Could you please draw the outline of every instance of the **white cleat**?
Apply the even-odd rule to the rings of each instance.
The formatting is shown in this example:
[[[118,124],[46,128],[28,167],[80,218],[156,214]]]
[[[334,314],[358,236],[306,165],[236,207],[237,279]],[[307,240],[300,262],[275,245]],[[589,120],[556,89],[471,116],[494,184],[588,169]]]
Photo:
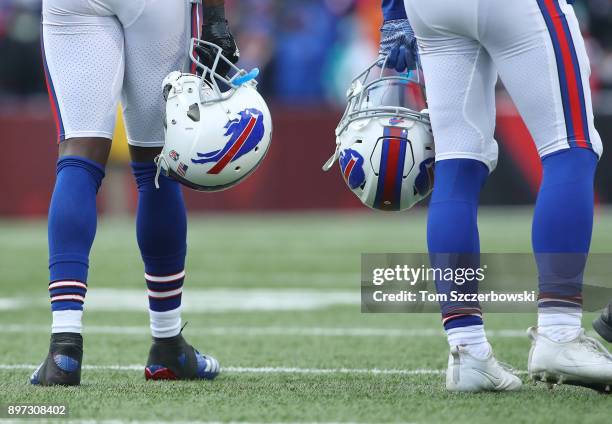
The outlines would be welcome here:
[[[593,338],[585,336],[583,328],[575,339],[567,342],[556,342],[537,332],[536,327],[531,327],[526,331],[532,342],[528,363],[528,370],[530,378],[535,382],[539,381],[546,382],[550,389],[556,384],[567,384],[587,387],[603,393],[610,393],[612,384],[612,356],[600,342]]]
[[[483,359],[476,358],[467,351],[464,346],[453,346],[450,352],[447,372],[446,377],[446,387],[448,391],[465,392],[498,391],[512,391],[520,389],[522,382],[517,376],[513,374],[511,367],[496,360],[491,352],[487,358]]]

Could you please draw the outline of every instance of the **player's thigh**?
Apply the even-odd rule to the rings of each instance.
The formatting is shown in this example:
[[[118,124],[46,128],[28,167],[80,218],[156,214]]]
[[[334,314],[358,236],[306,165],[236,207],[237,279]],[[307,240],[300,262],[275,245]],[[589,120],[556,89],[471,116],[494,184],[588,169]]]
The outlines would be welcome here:
[[[42,14],[42,46],[46,78],[54,116],[58,130],[58,140],[76,138],[112,138],[115,120],[115,113],[123,78],[123,34],[119,22],[112,16],[101,16],[86,2],[78,0],[44,0]]]
[[[589,81],[590,67],[584,44],[573,9],[565,0],[519,0],[512,2],[492,0],[489,8],[483,15],[486,19],[483,41],[491,54],[502,80],[530,131],[541,156],[571,147],[583,147],[592,149],[600,155],[602,150],[601,139],[594,126]]]
[[[164,142],[162,111],[164,105],[161,85],[163,80],[170,72],[183,69],[187,56],[188,47],[191,36],[191,8],[188,1],[176,1],[148,0],[144,9],[137,19],[124,29],[126,44],[126,69],[124,83],[123,104],[129,143],[134,146],[149,147],[162,146]]]
[[[408,12],[418,40],[420,55],[426,82],[428,105],[434,137],[437,161],[448,159],[465,158],[478,160],[486,164],[490,170],[494,170],[497,160],[497,145],[493,138],[494,130],[495,104],[494,89],[497,76],[488,53],[477,41],[450,31],[444,31],[436,20],[435,15],[426,18],[424,13],[410,13],[414,8],[409,7]]]

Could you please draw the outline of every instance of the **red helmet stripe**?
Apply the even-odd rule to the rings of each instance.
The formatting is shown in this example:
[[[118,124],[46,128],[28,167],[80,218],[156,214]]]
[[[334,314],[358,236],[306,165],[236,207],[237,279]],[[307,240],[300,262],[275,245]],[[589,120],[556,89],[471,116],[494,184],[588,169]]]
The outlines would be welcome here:
[[[208,172],[208,174],[218,174],[222,171],[238,152],[242,146],[246,141],[250,135],[254,128],[257,121],[257,117],[251,117],[250,120],[242,133],[231,148],[227,152]]]

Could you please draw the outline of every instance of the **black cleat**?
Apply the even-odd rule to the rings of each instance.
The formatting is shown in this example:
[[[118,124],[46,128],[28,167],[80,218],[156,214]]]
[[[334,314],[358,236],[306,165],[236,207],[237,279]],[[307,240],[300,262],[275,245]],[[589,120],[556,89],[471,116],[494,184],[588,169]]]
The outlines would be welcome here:
[[[598,318],[597,318],[592,322],[593,327],[602,338],[611,343],[612,343],[612,302],[610,302]]]
[[[153,338],[153,343],[150,350],[148,360],[145,369],[145,380],[188,380],[201,379],[212,380],[220,373],[220,366],[217,360],[210,356],[203,355],[185,341],[181,333],[176,336],[168,338]]]
[[[77,333],[56,333],[51,335],[50,347],[48,355],[44,361],[34,372],[30,378],[30,383],[36,385],[48,386],[59,385],[71,386],[80,384],[83,349],[83,345],[82,336]]]

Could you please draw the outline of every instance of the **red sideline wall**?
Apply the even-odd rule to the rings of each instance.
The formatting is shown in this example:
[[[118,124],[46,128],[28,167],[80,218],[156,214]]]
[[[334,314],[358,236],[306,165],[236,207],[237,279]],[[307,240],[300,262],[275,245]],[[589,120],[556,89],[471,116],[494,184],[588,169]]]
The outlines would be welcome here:
[[[232,211],[327,209],[362,208],[361,204],[345,186],[337,166],[327,173],[322,172],[321,167],[335,149],[334,129],[340,117],[340,111],[322,107],[294,108],[277,106],[272,108],[274,123],[273,141],[267,157],[259,169],[239,186],[220,193],[200,193],[185,189],[189,211]],[[54,180],[57,146],[54,139],[55,130],[48,108],[23,112],[24,108],[16,107],[17,113],[0,112],[0,134],[2,141],[0,216],[40,216],[46,214]],[[534,202],[541,174],[539,160],[528,133],[513,105],[502,97],[499,101],[496,138],[501,148],[498,167],[486,185],[481,198],[484,204],[522,204]],[[596,180],[597,198],[602,203],[612,201],[612,155],[608,150],[607,141],[612,139],[612,117],[598,117],[596,123],[604,141],[604,154],[599,167]],[[135,188],[129,170],[124,179],[129,206],[135,207]],[[100,209],[111,200],[102,187]],[[108,173],[117,172],[111,168]]]
[[[335,149],[334,130],[341,112],[322,108],[296,109],[276,107],[272,109],[274,121],[273,140],[268,155],[258,170],[243,183],[229,190],[217,193],[199,193],[184,189],[190,211],[202,210],[213,211],[229,210],[308,209],[347,208],[359,206],[358,200],[345,188],[337,167],[327,173],[321,172],[321,167]],[[57,147],[54,137],[55,131],[51,117],[45,110],[43,115],[18,113],[0,114],[0,128],[3,163],[0,167],[0,181],[3,181],[0,205],[0,215],[38,216],[46,214],[54,182]],[[133,188],[133,183],[128,175],[125,182]]]

